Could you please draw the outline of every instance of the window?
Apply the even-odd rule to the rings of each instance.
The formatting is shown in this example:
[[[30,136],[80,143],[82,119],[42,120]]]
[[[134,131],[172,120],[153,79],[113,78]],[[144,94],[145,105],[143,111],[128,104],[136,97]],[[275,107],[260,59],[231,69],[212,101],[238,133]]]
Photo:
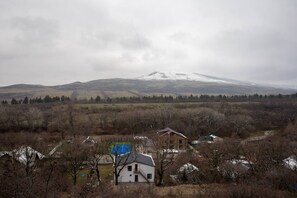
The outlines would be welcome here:
[[[183,149],[184,147],[183,140],[179,140],[179,149]]]
[[[147,174],[147,179],[152,179],[152,174]]]
[[[132,166],[128,166],[127,169],[128,167],[128,171],[132,171]]]

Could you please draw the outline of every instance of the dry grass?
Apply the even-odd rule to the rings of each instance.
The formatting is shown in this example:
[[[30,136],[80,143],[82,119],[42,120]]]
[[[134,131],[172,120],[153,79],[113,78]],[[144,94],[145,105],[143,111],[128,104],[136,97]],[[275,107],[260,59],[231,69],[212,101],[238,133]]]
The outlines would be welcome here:
[[[189,197],[212,198],[218,198],[216,197],[226,198],[230,197],[235,198],[259,198],[263,197],[280,198],[295,197],[296,194],[278,190],[262,187],[243,186],[232,184],[214,184],[192,185],[182,185],[162,187],[157,187],[152,184],[151,185],[145,184],[138,184],[133,183],[129,184],[125,184],[117,186],[112,187],[111,197],[119,195],[122,197],[133,197],[137,195],[137,197],[152,197],[156,198],[161,197]]]

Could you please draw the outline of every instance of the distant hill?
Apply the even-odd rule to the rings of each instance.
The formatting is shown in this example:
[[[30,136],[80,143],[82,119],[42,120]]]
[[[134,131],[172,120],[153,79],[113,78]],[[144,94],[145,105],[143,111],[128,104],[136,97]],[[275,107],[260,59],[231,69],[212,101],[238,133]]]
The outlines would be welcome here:
[[[297,90],[276,88],[250,83],[205,75],[194,73],[184,73],[162,72],[153,72],[153,73],[133,79],[124,79],[120,78],[95,80],[87,82],[76,82],[68,84],[54,86],[32,85],[20,84],[4,87],[0,87],[0,100],[9,100],[12,98],[20,99],[26,96],[31,97],[43,97],[47,95],[52,96],[67,96],[79,99],[89,98],[99,96],[103,98],[109,97],[134,96],[138,97],[152,95],[171,95],[175,96],[180,95],[192,95],[209,94],[216,95],[221,94],[228,95],[261,94],[287,94],[296,93]]]

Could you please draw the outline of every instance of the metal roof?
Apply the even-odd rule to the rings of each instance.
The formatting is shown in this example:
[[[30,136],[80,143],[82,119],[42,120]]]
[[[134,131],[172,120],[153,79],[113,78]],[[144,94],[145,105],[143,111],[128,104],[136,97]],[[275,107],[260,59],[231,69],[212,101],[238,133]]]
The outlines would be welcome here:
[[[135,153],[131,153],[124,155],[117,158],[117,164],[121,166],[126,164],[130,164],[134,162],[141,163],[139,164],[144,164],[150,166],[155,166],[154,160],[153,160],[152,156],[145,154],[140,153],[134,154]]]

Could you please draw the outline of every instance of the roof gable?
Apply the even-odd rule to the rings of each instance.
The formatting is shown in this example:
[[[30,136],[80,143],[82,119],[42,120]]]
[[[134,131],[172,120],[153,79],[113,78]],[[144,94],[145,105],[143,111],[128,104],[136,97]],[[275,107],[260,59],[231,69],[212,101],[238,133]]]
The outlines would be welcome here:
[[[179,132],[175,131],[170,128],[167,127],[167,128],[157,131],[157,134],[160,136],[168,135],[173,134],[175,134],[185,139],[188,139],[185,135]]]
[[[153,160],[152,156],[140,153],[135,154],[131,153],[132,154],[127,154],[123,156],[118,157],[117,159],[117,163],[122,166],[122,165],[129,164],[133,163],[134,162],[150,166],[155,166],[154,160]]]
[[[41,159],[46,156],[28,146],[22,146],[17,149],[13,150],[13,156],[20,162],[24,164],[27,164],[25,163],[30,162],[33,166],[35,159]]]
[[[13,158],[19,162],[25,165],[27,165],[32,166],[34,163],[36,159],[40,160],[44,158],[45,156],[39,152],[35,150],[28,146],[22,146],[17,149],[15,149],[12,151],[1,151],[0,153],[0,157],[8,156]]]

